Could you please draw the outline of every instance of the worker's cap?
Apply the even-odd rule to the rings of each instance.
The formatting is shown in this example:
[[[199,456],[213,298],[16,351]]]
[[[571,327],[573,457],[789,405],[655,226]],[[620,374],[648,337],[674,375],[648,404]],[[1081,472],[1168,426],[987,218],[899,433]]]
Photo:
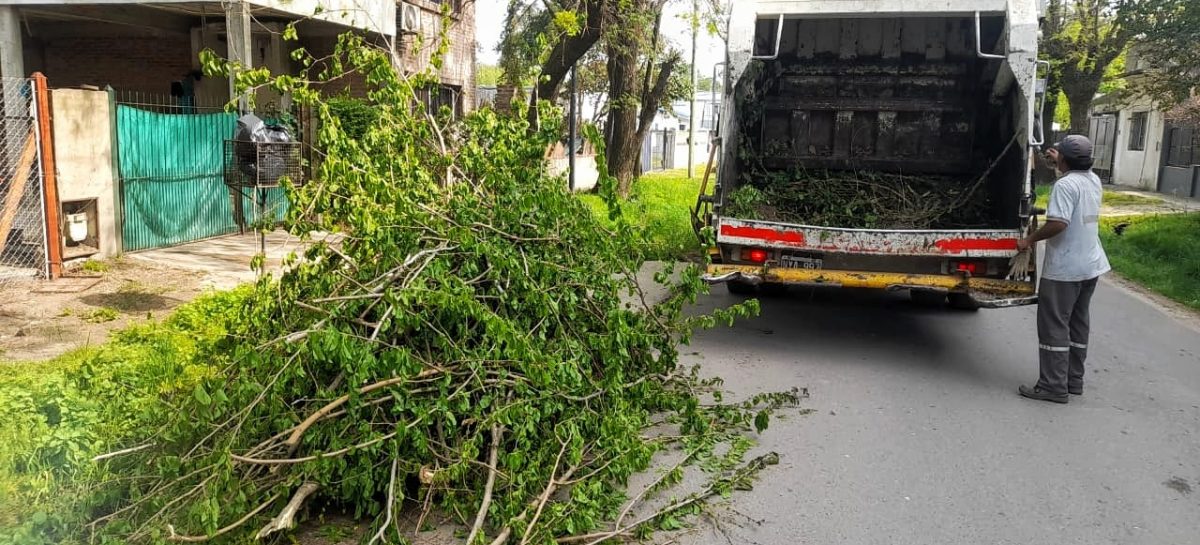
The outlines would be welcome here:
[[[1051,147],[1058,151],[1064,158],[1071,159],[1088,159],[1092,157],[1093,149],[1093,144],[1087,137],[1080,135],[1068,135],[1058,143]]]

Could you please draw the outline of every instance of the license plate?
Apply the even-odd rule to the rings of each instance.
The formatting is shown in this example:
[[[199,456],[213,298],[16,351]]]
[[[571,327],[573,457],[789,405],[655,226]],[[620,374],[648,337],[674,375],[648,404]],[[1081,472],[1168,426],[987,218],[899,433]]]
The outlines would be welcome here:
[[[780,266],[784,268],[807,269],[823,269],[823,259],[819,257],[815,257],[791,255],[782,255],[780,258]]]

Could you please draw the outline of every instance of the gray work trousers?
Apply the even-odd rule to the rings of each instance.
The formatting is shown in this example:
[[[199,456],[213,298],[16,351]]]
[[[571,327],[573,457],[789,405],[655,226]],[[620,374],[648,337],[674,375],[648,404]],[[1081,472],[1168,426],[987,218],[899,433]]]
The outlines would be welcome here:
[[[1039,341],[1040,376],[1037,386],[1046,391],[1056,394],[1066,394],[1069,390],[1082,390],[1090,325],[1089,307],[1098,279],[1094,278],[1086,281],[1066,282],[1042,279],[1039,291],[1037,324]]]

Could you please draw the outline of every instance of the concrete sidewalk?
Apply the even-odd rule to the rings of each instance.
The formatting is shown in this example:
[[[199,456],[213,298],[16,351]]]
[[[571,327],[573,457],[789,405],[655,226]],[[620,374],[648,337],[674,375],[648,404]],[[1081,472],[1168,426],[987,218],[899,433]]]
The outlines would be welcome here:
[[[253,282],[257,279],[257,273],[250,268],[251,261],[263,248],[258,236],[252,232],[242,235],[232,235],[204,240],[177,246],[128,254],[128,258],[149,262],[168,267],[202,273],[204,277],[203,286],[218,289],[229,289],[244,283]],[[300,240],[284,231],[274,231],[265,237],[266,271],[278,271],[285,256],[294,251],[299,251],[303,248]]]

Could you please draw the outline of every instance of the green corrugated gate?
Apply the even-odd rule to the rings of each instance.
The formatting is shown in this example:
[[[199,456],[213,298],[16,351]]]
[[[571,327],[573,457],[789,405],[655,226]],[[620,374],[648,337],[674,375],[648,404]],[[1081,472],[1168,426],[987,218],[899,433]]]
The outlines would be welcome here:
[[[237,232],[230,193],[223,181],[223,141],[233,135],[237,115],[230,113],[161,113],[124,105],[117,105],[117,132],[123,213],[124,251],[133,251],[169,246]],[[277,220],[286,212],[287,201],[281,188],[267,190],[267,208]],[[253,204],[248,197],[242,197],[247,224],[256,221]]]

